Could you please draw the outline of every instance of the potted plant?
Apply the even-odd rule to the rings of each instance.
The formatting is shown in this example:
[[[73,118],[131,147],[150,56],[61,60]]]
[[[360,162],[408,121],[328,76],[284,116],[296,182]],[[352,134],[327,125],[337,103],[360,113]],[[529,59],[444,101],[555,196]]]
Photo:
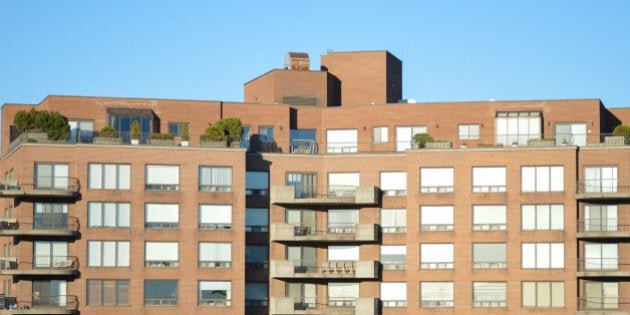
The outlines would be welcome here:
[[[131,130],[131,144],[134,145],[138,145],[140,140],[140,129],[139,122],[136,120],[135,119],[132,123]]]
[[[622,144],[629,144],[630,142],[630,126],[624,125],[619,125],[615,127],[613,131],[613,135],[619,137],[623,137],[623,141]]]
[[[97,144],[121,144],[123,140],[119,138],[117,132],[115,128],[111,126],[104,126],[99,132],[97,137],[94,137],[94,143]]]
[[[228,118],[224,118],[220,120],[215,123],[219,128],[223,129],[224,133],[227,137],[228,143],[230,147],[240,147],[240,140],[243,133],[243,128],[240,119],[233,117]]]
[[[417,149],[424,148],[426,143],[428,142],[432,142],[435,140],[427,133],[418,133],[413,136],[413,139],[412,148]]]
[[[205,130],[204,134],[200,138],[200,145],[207,147],[226,147],[227,141],[226,143],[226,138],[224,130],[220,127],[216,125],[209,125]]]
[[[189,144],[189,125],[188,123],[184,123],[182,127],[181,146],[188,146]]]

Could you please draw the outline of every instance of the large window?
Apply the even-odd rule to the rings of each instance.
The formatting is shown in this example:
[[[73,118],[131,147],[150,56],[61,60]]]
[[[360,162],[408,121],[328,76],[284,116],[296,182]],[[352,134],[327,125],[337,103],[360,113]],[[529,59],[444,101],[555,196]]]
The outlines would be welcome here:
[[[146,165],[146,176],[145,189],[150,190],[172,190],[174,191],[179,190],[179,166],[175,165]]]
[[[35,163],[35,189],[68,189],[69,180],[68,165],[69,164]]]
[[[420,307],[454,307],[454,289],[453,282],[420,282]]]
[[[34,204],[34,208],[33,227],[36,229],[61,229],[63,230],[68,229],[68,205],[65,203],[40,203],[38,202]]]
[[[130,259],[130,242],[126,241],[88,241],[88,266],[93,267],[129,267]]]
[[[262,142],[273,142],[274,140],[274,127],[272,126],[259,126],[258,139]]]
[[[188,125],[189,127],[189,123],[185,122],[171,122],[169,123],[168,124],[168,133],[172,135],[177,137],[181,137],[185,125]]]
[[[454,227],[453,221],[454,217],[453,206],[448,205],[446,206],[420,206],[420,231],[452,231]]]
[[[506,192],[506,167],[472,167],[473,179],[473,193],[499,192]]]
[[[521,168],[522,192],[560,192],[564,191],[564,166],[549,166],[525,167],[525,166]]]
[[[564,268],[564,243],[522,243],[522,268],[527,269],[535,269]]]
[[[198,303],[199,306],[227,306],[231,305],[231,296],[232,286],[230,281],[199,281],[198,286],[199,290]]]
[[[405,282],[391,283],[393,282],[381,282],[380,286],[381,294],[380,298],[384,307],[407,307],[407,290]]]
[[[129,280],[87,280],[87,306],[106,306],[129,305],[129,295],[130,289]]]
[[[88,227],[93,228],[129,228],[130,224],[130,203],[96,202],[88,202]]]
[[[584,205],[584,216],[583,231],[606,231],[613,232],[618,230],[618,225],[619,225],[617,205]]]
[[[55,268],[66,266],[69,261],[68,253],[68,243],[61,241],[34,241],[34,267]],[[11,253],[11,246],[7,247],[5,244],[5,253]]]
[[[461,140],[478,140],[480,137],[480,125],[478,124],[465,124],[463,125],[459,125],[458,128],[458,139]]]
[[[228,268],[232,266],[232,253],[231,255],[232,248],[231,243],[199,243],[199,268]]]
[[[69,120],[68,123],[70,126],[70,139],[68,139],[68,143],[92,143],[93,139],[94,127],[94,122],[91,120]]]
[[[65,310],[69,303],[67,296],[67,280],[40,280],[32,279],[32,295],[34,299],[32,304],[33,308],[44,307],[42,308],[60,307]],[[26,311],[26,313],[32,312],[35,313],[38,311],[34,310],[35,311]],[[39,297],[39,299],[35,299],[35,297]]]
[[[251,196],[267,196],[269,192],[269,172],[253,171],[246,171],[246,195]]]
[[[584,255],[585,261],[584,270],[618,270],[619,266],[619,247],[617,243],[588,243],[584,245]]]
[[[245,307],[257,307],[268,306],[269,296],[269,284],[266,282],[245,282]]]
[[[404,127],[396,127],[396,151],[404,151],[410,149],[412,144],[414,135],[427,132],[426,126],[406,126]]]
[[[328,173],[328,194],[331,196],[354,196],[356,189],[360,184],[360,173]]]
[[[204,230],[228,230],[232,229],[232,205],[199,205],[199,229]]]
[[[529,139],[541,139],[541,126],[542,124],[540,112],[497,112],[496,116],[497,144],[509,145],[512,144],[526,145]]]
[[[144,280],[144,306],[174,306],[178,305],[178,280]]]
[[[555,205],[541,204],[535,205],[521,205],[522,215],[522,230],[564,230],[564,205],[560,204]]]
[[[131,166],[128,164],[108,164],[88,163],[88,188],[91,189],[130,190],[130,180],[131,176],[130,172]]]
[[[145,242],[145,267],[178,267],[178,242]]]
[[[264,270],[268,269],[269,253],[269,246],[265,245],[246,245],[245,250],[245,266],[247,270]]]
[[[199,166],[199,191],[218,192],[232,192],[232,167],[221,167]]]
[[[619,283],[615,282],[595,282],[587,281],[584,286],[585,294],[585,309],[615,309],[619,308],[619,295],[620,297]]]
[[[507,269],[507,247],[505,243],[473,243],[473,269]]]
[[[388,141],[388,127],[373,127],[372,131],[373,135],[373,143],[376,144],[387,143]]]
[[[473,307],[507,307],[507,287],[506,282],[473,282]]]
[[[407,179],[406,172],[380,172],[380,188],[383,192],[384,196],[407,196]]]
[[[269,231],[269,208],[246,208],[246,222],[245,231],[249,233],[265,233]]]
[[[357,152],[357,129],[348,129],[346,130],[327,130],[327,153],[352,153]]]
[[[385,245],[381,245],[380,260],[384,270],[406,270],[406,246],[402,245],[398,246]]]
[[[359,246],[328,246],[328,261],[359,261],[360,255],[360,251]]]
[[[617,176],[617,166],[592,166],[590,167],[584,167],[584,178],[583,187],[582,191],[589,193],[590,192],[617,192],[618,177]]]
[[[571,145],[582,146],[586,145],[587,135],[587,123],[557,123],[555,126],[555,137],[556,145]]]
[[[145,228],[152,229],[177,229],[179,226],[179,204],[169,204],[147,203],[145,206]]]
[[[420,193],[448,193],[454,191],[454,168],[420,168]]]
[[[522,307],[543,308],[565,307],[564,298],[564,282],[554,282],[541,281],[537,282],[522,282]]]
[[[473,205],[473,230],[506,230],[507,216],[506,218],[507,207],[504,205]]]
[[[453,269],[453,264],[454,248],[453,244],[420,244],[420,269]]]
[[[327,288],[328,306],[333,307],[351,307],[355,306],[356,300],[359,296],[359,283],[328,283]]]
[[[380,216],[380,222],[382,233],[406,233],[406,209],[381,209]]]
[[[317,174],[309,173],[287,173],[286,181],[287,185],[295,187],[295,198],[312,198],[317,196]]]
[[[359,222],[359,209],[331,209],[327,211],[328,219],[328,233],[347,234],[354,234],[356,231],[356,226]]]

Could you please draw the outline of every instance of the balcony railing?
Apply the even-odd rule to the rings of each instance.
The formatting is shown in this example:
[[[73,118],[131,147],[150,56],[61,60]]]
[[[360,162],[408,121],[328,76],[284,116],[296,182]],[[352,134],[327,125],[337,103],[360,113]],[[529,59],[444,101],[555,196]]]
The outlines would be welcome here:
[[[271,261],[271,278],[333,278],[374,279],[378,277],[379,270],[377,261],[326,261],[322,263],[315,261],[294,261],[289,260],[285,261]]]
[[[577,190],[576,199],[585,201],[594,200],[626,200],[630,199],[630,185],[619,185],[618,180],[614,179],[608,180],[602,179],[600,180],[586,180],[581,182],[577,181]]]
[[[329,297],[325,298],[315,297],[272,297],[270,300],[270,307],[269,312],[271,315],[302,314],[325,314],[348,315],[353,315],[357,314],[364,315],[373,315],[380,314],[380,301],[376,298],[337,297]]]
[[[630,220],[621,220],[616,218],[614,219],[590,219],[580,220],[578,223],[578,229],[577,238],[630,238]]]
[[[73,177],[53,176],[55,177],[45,176],[35,176],[33,177],[15,177],[11,179],[0,180],[0,197],[9,198],[66,198],[75,199],[79,197],[80,184],[78,179]]]
[[[288,206],[292,205],[299,206],[329,206],[333,205],[346,206],[376,205],[380,202],[379,189],[374,186],[328,186],[327,189],[314,189],[309,191],[326,191],[329,193],[321,194],[316,193],[300,194],[296,194],[296,186],[272,186],[271,189],[270,199],[272,204],[275,204]]]
[[[35,276],[42,275],[57,275],[61,276],[66,275],[78,275],[79,263],[78,258],[74,256],[52,256],[38,255],[34,256],[0,257],[0,274],[11,275],[31,275]]]
[[[344,225],[330,226],[325,230],[318,230],[314,227],[291,224],[272,224],[270,237],[271,241],[289,242],[293,241],[300,242],[376,242],[379,238],[379,227],[375,224],[366,224]]]
[[[616,312],[622,312],[626,314],[630,313],[630,299],[625,297],[611,296],[607,297],[606,296],[602,297],[578,297],[578,311],[595,312],[611,312],[615,312],[614,314],[618,314]],[[597,313],[600,314],[609,314],[607,313]],[[585,314],[591,314],[590,312]]]
[[[612,276],[619,277],[630,277],[630,259],[612,258],[578,258],[578,276],[589,277],[593,276],[606,277]]]
[[[27,314],[73,314],[78,313],[79,303],[78,297],[73,295],[45,295],[35,294],[31,295],[16,296],[18,311],[13,311],[10,313]]]
[[[0,235],[21,236],[77,236],[80,227],[78,218],[74,217],[68,217],[67,214],[38,214],[34,217],[28,216],[21,216],[15,219],[0,219]]]

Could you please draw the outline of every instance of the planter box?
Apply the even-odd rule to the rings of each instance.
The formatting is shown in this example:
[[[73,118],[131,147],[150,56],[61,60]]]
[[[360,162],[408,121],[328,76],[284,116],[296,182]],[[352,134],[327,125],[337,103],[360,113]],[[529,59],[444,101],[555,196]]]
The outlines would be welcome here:
[[[96,144],[112,144],[110,145],[122,144],[122,140],[121,138],[103,137],[94,137],[93,139],[93,143]]]
[[[607,145],[615,146],[618,145],[625,145],[625,141],[624,136],[605,136],[604,140],[604,144]]]
[[[241,142],[239,141],[231,141],[230,144],[230,148],[241,148]]]
[[[172,139],[148,139],[147,142],[148,145],[161,146],[174,146],[174,140]]]
[[[227,141],[211,141],[204,140],[200,141],[200,147],[217,148],[226,148],[227,146]]]
[[[425,148],[430,149],[444,149],[451,148],[452,146],[452,142],[429,142],[425,143]]]

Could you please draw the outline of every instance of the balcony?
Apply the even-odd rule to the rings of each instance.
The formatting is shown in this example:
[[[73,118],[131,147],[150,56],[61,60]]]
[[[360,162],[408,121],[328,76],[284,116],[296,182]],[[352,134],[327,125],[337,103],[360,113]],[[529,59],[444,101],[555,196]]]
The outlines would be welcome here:
[[[578,268],[577,277],[587,278],[602,277],[630,277],[630,259],[610,258],[578,258]]]
[[[78,308],[79,306],[79,302],[77,296],[71,295],[57,295],[53,296],[31,295],[19,296],[15,297],[18,306],[18,310],[10,310],[4,309],[0,310],[0,315],[8,314],[79,314]]]
[[[356,187],[342,186],[334,186],[328,187],[328,194],[306,193],[296,193],[296,186],[273,186],[271,189],[271,203],[277,205],[288,207],[327,207],[331,206],[338,207],[350,207],[373,206],[378,206],[380,202],[379,193],[379,189],[374,186],[362,186]]]
[[[58,199],[62,200],[66,199],[75,200],[79,199],[79,189],[80,187],[78,178],[64,177],[37,176],[33,177],[5,180],[0,180],[0,198],[15,198],[29,200],[48,199]]]
[[[79,262],[77,257],[73,256],[40,256],[16,257],[0,257],[0,275],[31,276],[77,276],[79,273]]]
[[[577,190],[576,199],[580,201],[612,201],[621,202],[630,200],[630,185],[618,185],[616,180],[599,180],[579,182],[577,184]]]
[[[308,298],[276,297],[271,297],[269,312],[271,315],[300,314],[328,314],[351,315],[359,314],[364,315],[376,315],[380,314],[379,299],[375,298],[330,298],[326,299]]]
[[[626,298],[620,298],[616,296],[606,297],[600,297],[591,298],[587,297],[578,297],[578,306],[577,315],[626,315],[630,314],[630,299]]]
[[[351,243],[366,242],[377,242],[379,239],[379,226],[376,224],[360,224],[349,226],[329,227],[324,231],[319,231],[312,227],[290,224],[282,224],[279,223],[271,225],[270,240],[277,242],[319,242],[342,243],[347,242]]]
[[[33,217],[22,216],[15,219],[0,219],[0,236],[33,237],[41,236],[52,237],[72,237],[74,238],[79,236],[79,222],[77,218],[73,217],[69,217],[65,214],[46,214]]]
[[[630,238],[630,220],[610,219],[591,219],[587,220],[581,220],[578,224],[578,231],[576,235],[577,239],[611,239]]]
[[[283,261],[271,261],[270,278],[287,279],[377,279],[379,275],[379,271],[378,262],[372,261],[326,261],[320,264],[314,261]]]

